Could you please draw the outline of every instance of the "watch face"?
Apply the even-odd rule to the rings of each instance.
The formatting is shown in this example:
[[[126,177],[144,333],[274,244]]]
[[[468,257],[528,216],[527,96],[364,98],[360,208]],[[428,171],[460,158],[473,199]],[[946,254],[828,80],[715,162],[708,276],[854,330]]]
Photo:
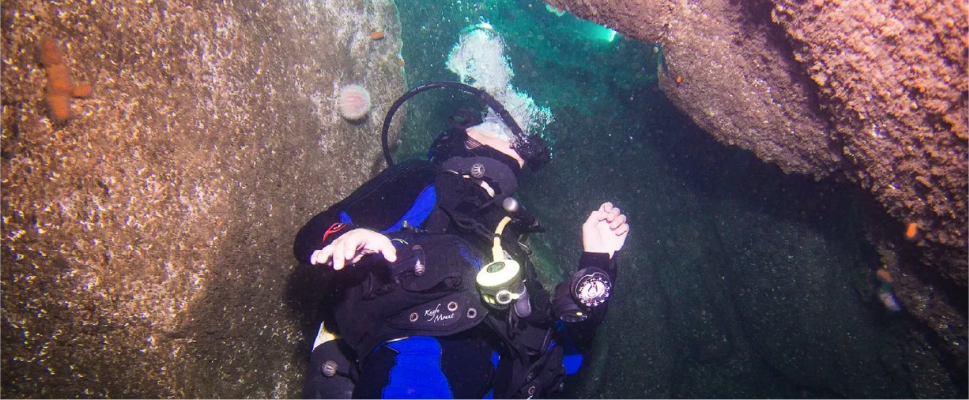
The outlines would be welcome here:
[[[578,296],[584,299],[594,299],[600,297],[606,293],[606,288],[604,283],[600,281],[591,281],[581,287]]]
[[[587,307],[595,307],[604,303],[610,295],[611,289],[611,283],[605,274],[598,272],[594,272],[580,278],[573,288],[573,294],[577,301]]]

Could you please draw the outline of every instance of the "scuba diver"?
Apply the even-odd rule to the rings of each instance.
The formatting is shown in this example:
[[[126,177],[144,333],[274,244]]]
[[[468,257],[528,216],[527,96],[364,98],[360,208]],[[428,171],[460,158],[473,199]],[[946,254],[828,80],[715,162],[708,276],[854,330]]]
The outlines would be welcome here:
[[[524,166],[535,172],[551,159],[540,135],[525,135],[503,107],[482,90],[449,81],[418,86],[395,102],[384,121],[383,144],[389,167],[345,198],[309,220],[296,235],[293,253],[301,263],[323,266],[327,287],[320,312],[322,323],[312,351],[302,395],[310,398],[527,398],[545,396],[562,389],[564,377],[577,371],[584,353],[590,350],[596,327],[602,322],[617,275],[617,258],[630,228],[619,208],[607,202],[592,211],[581,227],[583,250],[576,271],[550,295],[537,279],[524,236],[545,229],[513,196]],[[480,97],[493,110],[486,118],[474,117],[456,121],[433,141],[426,160],[414,160],[395,165],[387,149],[387,133],[393,113],[405,100],[422,91],[439,87],[457,88]]]

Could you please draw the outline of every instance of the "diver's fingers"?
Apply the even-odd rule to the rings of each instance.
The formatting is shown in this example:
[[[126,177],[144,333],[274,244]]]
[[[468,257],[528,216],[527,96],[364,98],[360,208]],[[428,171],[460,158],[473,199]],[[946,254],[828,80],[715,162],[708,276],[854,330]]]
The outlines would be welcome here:
[[[345,253],[346,241],[338,241],[338,243],[334,243],[335,247],[333,254],[333,266],[334,270],[340,270],[344,268],[345,260],[346,260]]]
[[[311,257],[311,264],[316,265],[328,263],[333,253],[334,249],[332,244],[324,247],[323,249],[314,251]]]
[[[362,235],[356,235],[349,236],[344,247],[344,258],[347,264],[355,264],[363,256],[369,253],[366,248],[366,238]]]
[[[360,261],[364,256],[379,253],[389,262],[396,262],[396,249],[388,238],[382,234],[371,232],[365,235],[360,235],[359,240],[355,242],[356,246],[352,254],[347,254],[348,258],[353,257],[348,263],[354,264]]]
[[[615,230],[620,226],[626,223],[626,216],[621,214],[620,215],[612,220],[609,225],[611,230]]]
[[[594,227],[598,222],[604,220],[608,214],[600,210],[592,211],[584,224],[590,227]]]
[[[628,233],[629,229],[629,225],[624,223],[614,230],[616,236],[622,236]]]
[[[600,206],[599,211],[600,211],[606,214],[606,220],[611,223],[621,214],[621,210],[617,207],[616,207],[610,202],[605,202]]]
[[[380,234],[378,238],[374,238],[375,242],[372,246],[376,251],[382,254],[386,261],[391,262],[395,262],[397,258],[396,255],[396,249],[393,245],[391,241],[387,237]]]
[[[606,219],[606,220],[610,222],[611,223],[612,222],[621,215],[621,211],[618,207],[614,207],[607,213],[608,215]]]

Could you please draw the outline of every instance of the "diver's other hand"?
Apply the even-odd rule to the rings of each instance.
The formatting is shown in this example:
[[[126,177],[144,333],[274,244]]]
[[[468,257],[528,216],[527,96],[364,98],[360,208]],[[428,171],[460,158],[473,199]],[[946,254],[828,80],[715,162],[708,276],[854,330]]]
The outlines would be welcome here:
[[[606,202],[601,205],[598,210],[592,212],[582,227],[584,252],[607,253],[612,257],[614,253],[622,248],[629,231],[629,227],[626,221],[626,216],[621,213],[620,209],[616,207],[610,202]]]
[[[380,233],[366,229],[358,228],[345,233],[321,250],[316,250],[311,256],[311,263],[315,265],[319,264],[332,263],[334,270],[342,270],[346,263],[353,264],[357,262],[366,255],[380,253],[389,262],[396,262],[396,249],[388,237]]]

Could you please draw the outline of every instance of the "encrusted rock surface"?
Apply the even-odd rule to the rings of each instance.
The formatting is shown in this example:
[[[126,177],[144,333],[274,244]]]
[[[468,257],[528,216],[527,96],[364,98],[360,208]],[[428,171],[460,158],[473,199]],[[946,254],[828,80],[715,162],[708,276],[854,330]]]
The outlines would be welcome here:
[[[344,196],[382,167],[378,134],[381,115],[404,88],[398,55],[400,45],[395,6],[389,1],[263,2],[246,0],[225,2],[4,1],[2,12],[2,374],[1,397],[298,397],[306,349],[293,347],[305,338],[291,309],[287,281],[296,263],[291,254],[292,235],[311,215]],[[51,121],[43,97],[47,77],[35,48],[46,35],[60,43],[74,80],[93,83],[93,97],[73,100],[72,117],[62,124]],[[338,87],[354,82],[369,87],[375,108],[364,121],[350,125],[335,113]],[[371,40],[371,31],[385,31],[384,40]]]
[[[765,161],[778,163],[785,171],[826,176],[840,167],[842,155],[830,149],[832,130],[825,114],[821,112],[810,82],[790,56],[784,54],[791,51],[776,40],[780,30],[769,22],[769,4],[714,0],[688,1],[641,1],[632,3],[619,1],[562,1],[548,2],[579,16],[607,26],[638,40],[661,44],[660,84],[669,98],[703,128],[723,141],[752,151]]]
[[[894,219],[872,217],[871,243],[887,252],[902,252],[905,262],[885,263],[894,275],[903,277],[895,284],[906,310],[931,328],[965,371],[966,366],[967,204],[967,149],[969,145],[967,118],[967,69],[969,62],[969,28],[965,1],[918,2],[743,0],[654,1],[584,0],[548,0],[550,4],[643,41],[660,44],[663,59],[659,75],[660,85],[674,104],[719,141],[751,150],[761,159],[778,164],[785,172],[849,180],[873,195],[884,211]],[[904,238],[905,224],[915,222],[920,229],[913,238]]]
[[[847,175],[867,189],[899,220],[917,223],[924,239],[934,244],[961,249],[961,265],[942,271],[954,279],[966,282],[965,252],[967,236],[967,142],[969,138],[967,107],[967,68],[969,64],[969,33],[966,3],[957,1],[885,3],[864,1],[804,2],[778,1],[772,13],[773,20],[783,27],[792,46],[795,58],[815,83],[826,110],[831,116],[847,162],[845,168]]]

